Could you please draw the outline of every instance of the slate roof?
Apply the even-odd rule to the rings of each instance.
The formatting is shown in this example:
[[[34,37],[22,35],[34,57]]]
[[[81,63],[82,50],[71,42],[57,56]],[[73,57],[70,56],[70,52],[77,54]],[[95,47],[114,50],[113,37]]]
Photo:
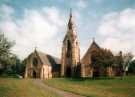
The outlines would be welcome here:
[[[46,54],[42,52],[36,50],[37,55],[39,56],[43,64],[52,66],[52,71],[60,71],[60,66],[61,62],[60,64],[60,59],[57,58],[48,54]]]
[[[56,64],[60,64],[60,59],[57,58],[48,54],[42,53],[44,52],[37,51],[36,52],[40,58],[44,65],[45,64],[49,65]]]

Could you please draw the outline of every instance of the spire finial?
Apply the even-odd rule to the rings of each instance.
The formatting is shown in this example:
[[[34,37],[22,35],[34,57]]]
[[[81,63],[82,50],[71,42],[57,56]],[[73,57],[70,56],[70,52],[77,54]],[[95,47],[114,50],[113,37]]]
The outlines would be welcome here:
[[[72,8],[70,8],[70,17],[72,17]]]
[[[72,9],[70,7],[70,13],[68,25],[68,28],[70,29],[74,28],[71,26],[73,26],[72,17]]]

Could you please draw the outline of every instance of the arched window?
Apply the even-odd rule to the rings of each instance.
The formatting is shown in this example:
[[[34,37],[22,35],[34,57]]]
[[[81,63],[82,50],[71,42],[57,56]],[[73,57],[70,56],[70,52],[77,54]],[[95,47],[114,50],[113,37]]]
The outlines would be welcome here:
[[[69,40],[67,40],[67,57],[71,57],[71,44]]]

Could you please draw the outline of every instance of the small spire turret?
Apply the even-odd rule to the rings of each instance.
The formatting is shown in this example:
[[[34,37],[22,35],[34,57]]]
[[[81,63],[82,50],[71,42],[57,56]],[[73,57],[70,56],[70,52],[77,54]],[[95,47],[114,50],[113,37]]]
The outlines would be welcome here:
[[[68,27],[69,29],[73,29],[73,25],[72,16],[72,9],[70,9],[70,14],[69,18]]]

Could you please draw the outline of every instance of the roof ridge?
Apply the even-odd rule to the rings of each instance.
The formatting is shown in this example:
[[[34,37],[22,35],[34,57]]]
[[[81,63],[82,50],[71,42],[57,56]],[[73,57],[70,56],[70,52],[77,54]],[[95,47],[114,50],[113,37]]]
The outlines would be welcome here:
[[[60,59],[54,56],[51,55],[40,51],[36,51],[42,62],[48,64],[48,65],[51,65],[52,63],[51,59],[56,62],[55,63],[59,63],[59,61]],[[52,58],[50,59],[50,58]]]

